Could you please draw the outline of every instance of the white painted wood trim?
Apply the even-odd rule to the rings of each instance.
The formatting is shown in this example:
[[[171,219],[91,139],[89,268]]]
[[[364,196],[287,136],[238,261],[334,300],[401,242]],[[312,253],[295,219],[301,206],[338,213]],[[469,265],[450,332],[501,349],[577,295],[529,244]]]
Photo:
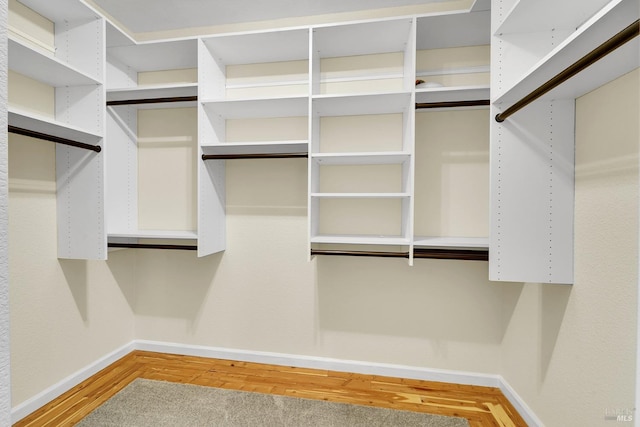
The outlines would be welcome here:
[[[11,420],[12,424],[20,420],[85,380],[128,354],[135,349],[136,341],[132,341],[108,354],[60,381],[29,399],[12,408],[11,413]]]
[[[544,427],[544,423],[539,419],[531,409],[512,387],[508,383],[502,376],[499,376],[499,388],[503,394],[515,408],[522,417],[529,427]]]
[[[214,347],[143,340],[135,340],[135,349],[146,351],[230,360],[317,369],[323,369],[344,372],[422,380],[491,387],[500,387],[501,377],[497,375],[409,366],[383,363],[379,363],[311,356]]]

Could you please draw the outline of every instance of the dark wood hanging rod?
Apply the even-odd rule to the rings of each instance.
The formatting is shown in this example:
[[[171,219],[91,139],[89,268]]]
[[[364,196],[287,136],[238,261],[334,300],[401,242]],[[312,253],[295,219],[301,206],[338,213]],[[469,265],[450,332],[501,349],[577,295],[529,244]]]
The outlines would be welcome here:
[[[262,159],[285,158],[308,158],[308,152],[298,152],[296,153],[263,153],[241,154],[202,154],[202,160],[209,160],[216,159],[220,160],[229,159]]]
[[[109,242],[107,247],[114,248],[122,248],[145,249],[157,249],[180,250],[197,250],[197,245],[180,245],[158,244],[152,244],[130,243],[115,243]]]
[[[8,132],[21,135],[49,141],[56,143],[79,148],[90,150],[98,153],[102,150],[101,146],[84,143],[60,137],[35,131],[14,126],[10,125],[8,127]]]
[[[553,89],[623,45],[639,35],[640,29],[640,19],[636,21],[612,37],[571,65],[511,106],[501,113],[497,114],[495,117],[496,122],[502,122],[510,116]]]
[[[449,108],[463,107],[480,106],[486,106],[490,105],[490,100],[486,99],[480,100],[474,100],[452,101],[435,102],[425,103],[416,103],[415,106],[416,109]]]
[[[430,248],[414,248],[414,258],[446,259],[465,260],[488,261],[489,257],[488,250],[452,249]]]
[[[196,96],[184,96],[180,97],[174,97],[152,98],[141,99],[121,100],[117,100],[107,101],[106,104],[108,106],[117,106],[124,105],[145,104],[167,103],[180,102],[188,102],[197,101],[198,97]]]
[[[442,259],[467,260],[488,261],[489,257],[488,250],[470,250],[466,249],[414,248],[414,258],[419,259]],[[311,249],[311,255],[347,256],[364,257],[406,258],[409,258],[409,252],[394,252],[372,251],[344,250],[329,250]]]
[[[311,256],[318,255],[341,256],[371,257],[377,257],[400,258],[409,258],[409,252],[394,252],[372,251],[341,250],[329,250],[311,249]]]

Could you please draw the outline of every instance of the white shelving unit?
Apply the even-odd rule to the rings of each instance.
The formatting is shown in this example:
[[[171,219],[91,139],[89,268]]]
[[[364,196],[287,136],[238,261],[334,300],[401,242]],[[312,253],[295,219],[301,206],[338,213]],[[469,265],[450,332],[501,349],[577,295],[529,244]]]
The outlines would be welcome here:
[[[416,76],[427,83],[416,86],[415,99],[417,104],[439,104],[482,101],[490,100],[489,79],[490,12],[486,10],[466,13],[450,13],[419,17],[417,21],[417,53]],[[434,236],[415,235],[412,240],[415,250],[461,250],[488,251],[488,237],[438,235]],[[420,233],[425,224],[423,206],[441,202],[430,195],[428,202],[416,203],[415,222],[414,228],[416,233]],[[416,124],[423,115],[443,111],[488,108],[488,106],[475,106],[466,107],[448,107],[416,109]],[[445,158],[447,153],[432,153],[426,146],[434,142],[422,135],[416,137],[416,153]],[[426,199],[429,190],[425,182],[416,181],[416,198]],[[484,148],[482,135],[478,135],[473,150],[481,152]],[[420,172],[417,168],[424,168],[423,158],[416,158],[416,172]],[[483,216],[484,212],[470,210],[464,214],[471,216]],[[438,229],[437,225],[430,225],[429,229]]]
[[[47,42],[28,36],[29,29],[14,28],[9,39],[9,70],[54,88],[55,107],[51,117],[31,112],[28,105],[9,105],[8,126],[47,135],[102,147],[105,129],[104,52],[105,25],[103,18],[82,3],[72,0],[26,0],[21,3],[51,23],[53,46],[47,46]],[[80,259],[106,259],[106,246],[104,212],[105,202],[104,185],[104,153],[56,144],[57,205],[58,227],[58,257]]]
[[[394,246],[411,246],[413,198],[413,149],[415,29],[415,19],[394,19],[352,24],[321,26],[314,28],[312,33],[311,84],[311,135],[309,167],[309,200],[310,244],[314,246],[326,244],[340,244]],[[348,140],[338,152],[328,151],[326,137],[322,131],[324,121],[342,118],[347,128],[351,121],[356,127],[350,132],[358,139],[357,121],[364,116],[383,116],[400,116],[397,134],[391,137],[394,141],[377,141],[386,149],[372,148],[365,140],[355,152]],[[390,179],[396,182],[394,191],[369,187],[384,183],[369,183],[367,177],[358,177],[359,170],[392,166],[391,172],[384,170]],[[331,180],[332,168],[349,168],[355,178],[349,182],[334,182],[330,187],[337,187],[333,191],[324,189],[323,180]],[[358,234],[347,232],[341,224],[343,217],[361,227]],[[381,220],[367,221],[377,216],[388,219],[393,225],[381,227]],[[380,64],[378,57],[394,61],[390,69]],[[352,189],[355,180],[362,181],[356,190]]]
[[[298,119],[307,121],[309,113],[309,99],[308,95],[309,79],[308,63],[309,53],[309,28],[299,28],[279,31],[252,32],[206,37],[198,40],[199,76],[199,132],[199,155],[218,155],[241,158],[259,155],[284,155],[288,153],[304,154],[308,152],[308,136],[306,131],[303,138],[269,132],[253,132],[258,138],[240,139],[229,136],[228,129],[232,121],[253,120],[247,127],[274,128],[265,123],[280,119]],[[225,160],[203,160],[199,161],[198,174],[199,188],[198,225],[200,238],[199,255],[206,255],[224,250],[226,246],[225,219]],[[255,120],[265,120],[257,125]]]
[[[574,146],[575,98],[639,66],[640,46],[636,38],[500,123],[491,121],[492,140],[491,199],[490,280],[563,283],[573,284]],[[518,1],[492,0],[492,11],[492,117],[509,107],[638,19],[640,6],[636,0],[595,0],[562,2],[522,0]]]
[[[197,64],[197,41],[192,39],[153,43],[136,43],[109,23],[107,29],[107,105],[115,101],[122,103],[107,106],[108,140],[107,160],[108,164],[107,225],[109,243],[138,243],[144,241],[165,241],[198,240],[197,230],[181,230],[167,229],[153,230],[139,229],[139,207],[138,110],[145,109],[178,108],[196,108],[197,86],[195,79]],[[164,73],[169,75],[157,83],[140,77],[148,73]]]

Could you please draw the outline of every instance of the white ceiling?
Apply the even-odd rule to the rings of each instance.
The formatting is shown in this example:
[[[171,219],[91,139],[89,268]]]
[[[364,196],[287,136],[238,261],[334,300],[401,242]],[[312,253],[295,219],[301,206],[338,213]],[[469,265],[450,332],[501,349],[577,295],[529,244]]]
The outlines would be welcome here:
[[[117,20],[133,33],[155,32],[186,28],[203,27],[316,15],[350,12],[372,9],[418,5],[428,3],[443,2],[451,0],[94,0],[92,1]]]

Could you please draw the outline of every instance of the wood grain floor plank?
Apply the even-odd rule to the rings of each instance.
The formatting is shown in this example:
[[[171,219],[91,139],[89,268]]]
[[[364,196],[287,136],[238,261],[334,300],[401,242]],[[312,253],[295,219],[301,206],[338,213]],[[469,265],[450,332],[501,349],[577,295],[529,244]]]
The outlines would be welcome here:
[[[328,370],[293,367],[147,352],[136,350],[13,425],[19,427],[60,426],[72,426],[135,379],[142,378],[296,397],[413,411],[466,418],[471,427],[519,427],[527,425],[498,388],[473,386],[372,375],[365,375]]]

